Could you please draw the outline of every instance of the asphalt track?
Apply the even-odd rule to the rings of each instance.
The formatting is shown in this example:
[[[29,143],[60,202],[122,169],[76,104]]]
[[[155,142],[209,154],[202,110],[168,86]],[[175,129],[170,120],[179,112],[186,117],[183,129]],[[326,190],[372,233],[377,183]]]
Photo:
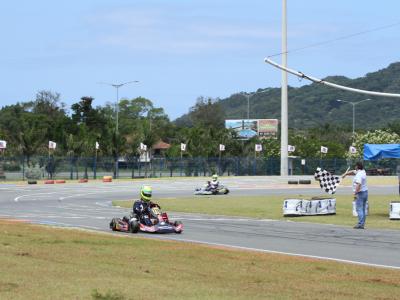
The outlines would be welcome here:
[[[154,235],[138,234],[144,237],[182,241],[232,247],[236,248],[317,258],[382,267],[400,269],[400,231],[392,230],[355,230],[349,227],[285,221],[265,220],[181,213],[169,213],[171,219],[183,220],[185,232],[180,235]],[[0,218],[7,218],[25,220],[29,222],[59,226],[83,228],[99,231],[110,232],[108,225],[112,217],[119,217],[129,213],[128,209],[111,206],[111,201],[134,199],[143,183],[148,183],[153,186],[154,198],[179,197],[192,194],[195,187],[203,184],[204,178],[198,179],[176,179],[140,181],[124,181],[108,183],[89,183],[83,184],[73,183],[49,185],[34,185],[0,184]],[[231,190],[232,195],[289,195],[321,195],[320,188],[315,185],[303,185],[295,186],[287,184],[287,178],[273,177],[233,177],[222,180]],[[370,194],[387,194],[398,195],[398,186],[369,186]],[[337,194],[351,194],[351,187],[340,187]],[[128,235],[127,233],[112,233]]]

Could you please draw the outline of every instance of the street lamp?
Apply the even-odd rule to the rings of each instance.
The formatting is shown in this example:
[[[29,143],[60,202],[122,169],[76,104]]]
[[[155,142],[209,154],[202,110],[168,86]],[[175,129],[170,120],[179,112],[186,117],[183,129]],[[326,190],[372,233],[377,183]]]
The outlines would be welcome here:
[[[113,87],[116,88],[116,137],[117,139],[119,128],[119,88],[125,85],[132,83],[136,83],[140,82],[138,81],[134,80],[136,81],[131,81],[123,83],[112,83],[100,82],[100,84],[105,84]],[[118,148],[116,145],[116,154],[115,169],[114,178],[118,178],[119,170],[118,159],[119,157]]]
[[[258,92],[248,93],[241,92],[243,93],[239,93],[247,98],[247,118],[249,121],[250,117],[249,119],[250,105],[250,98],[257,94],[262,93],[264,93],[270,90],[268,89]]]
[[[339,102],[348,103],[352,105],[353,121],[353,130],[352,128],[353,143],[354,145],[355,131],[355,106],[360,103],[372,100],[368,98],[357,102],[352,102],[344,100],[338,99],[335,101]]]
[[[131,81],[123,83],[117,83],[119,84],[112,83],[100,82],[100,84],[105,84],[113,87],[116,88],[116,132],[118,135],[119,121],[119,88],[125,85],[132,83],[137,83],[140,81],[134,80],[136,81]]]

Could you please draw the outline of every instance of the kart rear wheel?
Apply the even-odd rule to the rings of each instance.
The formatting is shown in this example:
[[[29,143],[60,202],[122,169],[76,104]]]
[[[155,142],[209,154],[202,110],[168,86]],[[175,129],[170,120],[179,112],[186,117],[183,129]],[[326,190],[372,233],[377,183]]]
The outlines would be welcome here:
[[[132,233],[136,233],[138,232],[140,227],[138,221],[134,220],[132,222],[131,220],[130,227],[130,232]]]

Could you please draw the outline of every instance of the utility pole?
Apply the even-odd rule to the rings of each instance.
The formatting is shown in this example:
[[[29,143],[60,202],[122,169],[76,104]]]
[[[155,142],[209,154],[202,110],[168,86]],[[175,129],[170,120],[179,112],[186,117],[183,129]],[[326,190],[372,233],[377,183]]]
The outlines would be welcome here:
[[[288,176],[288,99],[287,76],[287,72],[282,70],[281,85],[281,161],[280,176]],[[282,66],[286,68],[287,66],[287,0],[282,0]]]

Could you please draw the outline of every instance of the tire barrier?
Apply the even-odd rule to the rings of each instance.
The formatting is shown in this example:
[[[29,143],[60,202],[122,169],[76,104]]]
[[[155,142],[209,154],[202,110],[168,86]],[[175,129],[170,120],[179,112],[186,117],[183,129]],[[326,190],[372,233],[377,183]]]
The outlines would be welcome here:
[[[288,180],[288,184],[298,184],[299,183],[298,180]]]
[[[283,205],[283,216],[287,217],[294,216],[302,216],[325,215],[331,215],[336,214],[336,198],[319,198],[315,197],[309,200],[307,199],[285,199]]]
[[[64,180],[56,180],[55,183],[58,184],[63,184],[67,182]]]
[[[353,205],[353,209],[352,213],[355,218],[356,216],[357,218],[358,214],[356,210],[356,203],[354,200],[352,204]],[[367,215],[369,215],[369,205],[368,201],[366,202],[365,213]]]
[[[390,206],[389,219],[392,220],[400,220],[400,201],[391,201]]]
[[[30,180],[26,183],[31,184],[37,184],[37,181],[33,180]]]
[[[79,183],[87,183],[88,181],[88,179],[84,178],[80,179],[79,178]]]
[[[44,184],[53,184],[56,182],[53,180],[46,180],[45,179]]]
[[[299,184],[311,184],[311,180],[299,180]]]
[[[103,182],[112,182],[112,176],[103,176]]]

